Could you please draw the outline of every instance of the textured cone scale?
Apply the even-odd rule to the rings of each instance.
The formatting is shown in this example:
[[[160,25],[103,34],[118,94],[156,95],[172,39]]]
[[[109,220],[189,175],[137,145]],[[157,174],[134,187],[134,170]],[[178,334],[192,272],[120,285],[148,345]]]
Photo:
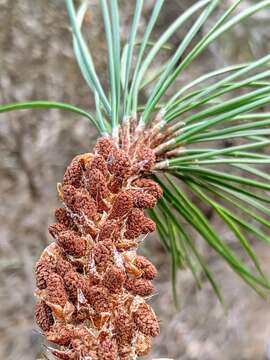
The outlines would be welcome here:
[[[47,306],[45,302],[41,300],[37,302],[35,311],[36,321],[38,325],[44,332],[49,331],[51,327],[54,323],[54,318],[53,320],[52,312],[49,306]]]
[[[74,332],[73,327],[72,325],[64,325],[59,322],[60,323],[55,323],[46,334],[47,338],[48,341],[61,345],[65,346],[69,345],[74,336]]]
[[[124,283],[126,278],[126,274],[124,269],[121,266],[121,268],[114,265],[115,266],[112,266],[108,267],[103,277],[103,281],[102,282],[104,286],[108,288],[111,293],[116,293],[120,292]]]
[[[146,258],[136,254],[137,246],[147,234],[155,230],[155,223],[145,215],[144,210],[153,207],[162,195],[162,191],[158,184],[146,177],[151,171],[155,162],[154,152],[143,143],[128,147],[124,140],[119,143],[126,146],[122,149],[111,138],[100,138],[96,144],[93,154],[89,153],[77,156],[72,161],[65,172],[62,184],[58,184],[58,191],[63,206],[55,210],[56,223],[49,226],[49,231],[55,242],[46,248],[36,266],[37,302],[35,319],[49,342],[59,346],[51,351],[57,359],[126,360],[132,360],[151,352],[152,337],[159,335],[159,324],[153,311],[145,301],[154,291],[152,281],[157,274],[155,266]]]
[[[46,289],[47,285],[47,281],[49,277],[49,276],[52,272],[52,267],[50,263],[48,261],[44,260],[41,260],[37,262],[35,271],[36,279],[36,285],[38,289],[43,290],[41,289]]]
[[[57,208],[55,211],[55,217],[58,222],[66,227],[66,228],[73,229],[73,228],[76,229],[76,227],[70,215],[67,210],[66,210],[62,208]]]
[[[157,276],[157,270],[155,266],[146,258],[143,256],[137,256],[134,262],[135,266],[142,270],[143,274],[143,277],[152,280]]]
[[[112,360],[117,359],[118,355],[118,349],[115,340],[106,339],[103,341],[101,341],[98,350],[98,355],[99,359],[110,360]]]
[[[59,305],[62,307],[64,307],[68,300],[67,293],[66,293],[63,279],[57,274],[56,273],[52,273],[48,278],[47,283],[47,300],[52,303],[55,304]]]

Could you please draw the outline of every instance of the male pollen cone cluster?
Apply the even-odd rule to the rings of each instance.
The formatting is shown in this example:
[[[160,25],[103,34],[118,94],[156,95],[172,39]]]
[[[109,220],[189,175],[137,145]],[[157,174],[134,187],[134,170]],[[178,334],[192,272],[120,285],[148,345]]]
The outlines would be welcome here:
[[[155,165],[155,155],[153,150],[142,142],[126,145],[123,138],[119,145],[109,137],[103,137],[98,140],[93,153],[87,153],[75,157],[67,168],[62,183],[58,185],[58,190],[63,206],[55,210],[56,223],[49,226],[49,231],[55,241],[44,250],[36,266],[37,301],[36,308],[36,321],[49,342],[55,344],[49,348],[57,359],[120,360],[131,360],[147,354],[151,349],[152,338],[159,334],[159,323],[153,310],[145,301],[155,291],[152,282],[157,273],[155,266],[146,258],[136,253],[139,244],[147,234],[155,230],[155,223],[144,215],[144,209],[153,207],[162,195],[162,191],[159,185],[147,177]]]

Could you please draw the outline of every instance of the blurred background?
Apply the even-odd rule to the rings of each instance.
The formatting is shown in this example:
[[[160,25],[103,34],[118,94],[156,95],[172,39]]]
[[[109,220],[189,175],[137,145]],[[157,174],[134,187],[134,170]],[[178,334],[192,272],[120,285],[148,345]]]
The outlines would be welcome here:
[[[95,141],[96,130],[83,119],[75,115],[54,110],[38,110],[0,114],[0,218],[0,359],[12,360],[42,359],[42,338],[34,324],[33,311],[35,300],[33,294],[35,286],[33,272],[34,265],[41,252],[51,241],[46,228],[53,220],[53,209],[57,206],[56,183],[61,181],[65,167],[75,155],[89,150]],[[159,295],[153,298],[153,305],[161,321],[162,335],[156,339],[151,358],[168,357],[178,360],[270,360],[270,307],[237,278],[217,256],[208,250],[204,250],[209,263],[221,285],[227,305],[227,312],[220,305],[207,282],[201,291],[197,290],[191,275],[186,270],[178,273],[178,286],[181,308],[177,311],[172,302],[169,259],[155,236],[146,241],[142,251],[149,255],[160,271],[156,284]],[[86,109],[93,109],[93,98],[84,82],[74,59],[70,32],[63,0],[0,0],[0,103],[40,99],[69,102]],[[270,52],[270,14],[269,9],[253,17],[211,46],[183,75],[176,85],[178,87],[202,73],[230,63],[245,61]],[[91,0],[86,22],[86,32],[98,72],[105,83],[107,75],[104,37],[101,18],[97,0]],[[168,25],[189,5],[193,4],[195,0],[167,0],[153,38],[154,42]],[[133,2],[121,0],[120,2],[123,42],[128,34]],[[263,263],[266,272],[270,273],[270,247],[258,241],[254,246]],[[233,1],[224,0],[213,16],[202,29],[200,35],[207,31],[215,19]],[[148,19],[154,0],[147,0],[144,7],[141,32]],[[172,39],[172,48],[179,44],[189,24]],[[233,242],[217,219],[209,213],[210,218],[219,228],[221,234]],[[251,2],[243,0],[240,8],[244,8]]]

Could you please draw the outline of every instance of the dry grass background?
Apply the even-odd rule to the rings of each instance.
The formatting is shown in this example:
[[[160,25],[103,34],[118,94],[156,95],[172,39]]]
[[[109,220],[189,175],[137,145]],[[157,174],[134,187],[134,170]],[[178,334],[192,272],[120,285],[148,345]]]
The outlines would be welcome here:
[[[57,204],[55,185],[61,178],[65,167],[74,155],[88,150],[92,145],[96,135],[96,131],[83,120],[73,115],[55,110],[12,113],[0,116],[0,191],[1,195],[0,210],[1,219],[0,256],[0,359],[11,360],[27,360],[40,358],[42,339],[33,323],[34,289],[33,267],[42,250],[50,241],[46,228],[52,220],[52,210]],[[153,300],[153,304],[161,320],[162,334],[157,340],[151,358],[168,357],[178,360],[259,360],[270,359],[270,350],[267,354],[270,337],[270,305],[261,300],[249,289],[211,252],[205,251],[210,264],[222,286],[229,310],[226,315],[207,284],[202,291],[197,291],[190,274],[184,271],[179,274],[178,286],[182,311],[176,311],[173,305],[170,288],[168,259],[156,238],[152,237],[141,250],[148,253],[161,272],[156,282],[158,294]],[[0,103],[33,99],[47,99],[70,102],[76,105],[88,108],[93,106],[93,101],[80,75],[73,57],[70,35],[63,0],[0,0]],[[178,86],[206,70],[228,63],[258,56],[269,51],[269,12],[256,17],[210,48],[179,81]],[[89,31],[92,40],[90,44],[102,78],[106,78],[104,51],[105,47],[97,1],[93,0],[91,11],[88,15]],[[181,10],[195,1],[167,0],[155,36],[157,37]],[[129,1],[121,0],[121,17],[123,24],[123,36],[126,36],[132,9]],[[262,258],[265,269],[269,272],[270,247],[261,243],[255,243],[256,251]],[[146,22],[153,0],[146,0],[143,21]],[[231,241],[226,231],[213,216],[212,221],[216,223],[224,237]],[[182,35],[181,31],[173,41],[174,46],[179,42]],[[223,0],[221,7],[229,4],[232,0]],[[212,24],[207,23],[203,32]]]

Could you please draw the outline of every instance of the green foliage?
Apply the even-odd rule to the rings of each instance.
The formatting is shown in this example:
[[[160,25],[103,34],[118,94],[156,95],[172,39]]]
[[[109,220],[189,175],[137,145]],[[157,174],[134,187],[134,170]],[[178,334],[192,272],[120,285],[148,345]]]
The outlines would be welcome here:
[[[151,42],[151,36],[165,1],[157,0],[141,39],[137,37],[143,5],[143,0],[134,1],[134,14],[127,43],[121,45],[118,0],[100,0],[108,51],[109,90],[107,94],[96,72],[90,50],[82,34],[83,20],[89,4],[85,0],[77,10],[72,0],[65,0],[72,31],[74,52],[83,77],[94,95],[96,104],[96,116],[68,104],[40,101],[0,106],[0,112],[34,108],[57,108],[71,111],[85,117],[96,125],[101,134],[117,137],[121,122],[135,116],[140,116],[140,126],[150,125],[157,111],[164,127],[171,126],[171,135],[155,149],[157,154],[180,149],[173,158],[158,161],[153,178],[160,183],[164,190],[164,196],[156,209],[149,212],[156,222],[161,241],[171,257],[174,298],[177,298],[176,277],[178,268],[188,267],[194,276],[197,286],[201,286],[200,270],[209,281],[218,297],[222,301],[221,292],[196,243],[192,239],[194,232],[217,252],[242,279],[263,297],[270,286],[252,246],[252,240],[257,239],[270,243],[269,205],[270,177],[266,171],[259,167],[270,163],[269,149],[270,141],[270,113],[265,110],[270,100],[269,64],[270,54],[245,64],[232,65],[207,73],[183,86],[170,97],[167,92],[183,72],[208,46],[249,17],[262,10],[270,8],[270,0],[260,0],[241,11],[239,7],[243,0],[235,1],[200,40],[196,40],[203,25],[222,2],[218,0],[201,0],[196,2],[173,22],[155,43]],[[203,210],[205,205],[211,208],[238,241],[252,265],[248,267],[231,246],[210,223]],[[193,24],[173,54],[168,43],[173,35],[192,18]],[[169,55],[164,64],[153,74],[151,67],[156,58],[165,49]],[[140,95],[149,85],[152,93],[145,104],[139,104]],[[234,139],[240,140],[236,145]]]

